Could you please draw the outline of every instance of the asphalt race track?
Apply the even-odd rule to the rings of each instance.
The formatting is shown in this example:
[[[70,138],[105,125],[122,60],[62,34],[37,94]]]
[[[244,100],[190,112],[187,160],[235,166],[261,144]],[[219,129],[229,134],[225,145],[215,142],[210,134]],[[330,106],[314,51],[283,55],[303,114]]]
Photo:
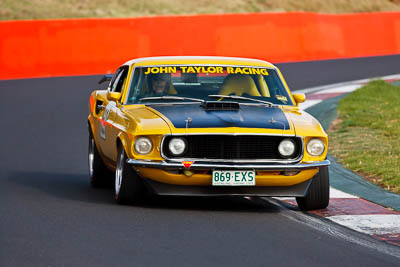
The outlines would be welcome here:
[[[0,81],[0,266],[246,266],[399,266],[399,258],[384,252],[386,250],[400,250],[352,231],[330,224],[333,228],[337,227],[345,235],[362,241],[355,243],[326,231],[327,227],[319,227],[303,218],[309,216],[277,204],[273,201],[222,198],[216,199],[192,198],[152,198],[141,206],[120,206],[114,203],[111,190],[103,189],[92,189],[89,185],[87,172],[87,106],[90,92],[96,88],[100,76],[84,76]],[[293,89],[391,74],[400,73],[400,55],[386,57],[278,64]],[[363,241],[373,245],[362,246]]]

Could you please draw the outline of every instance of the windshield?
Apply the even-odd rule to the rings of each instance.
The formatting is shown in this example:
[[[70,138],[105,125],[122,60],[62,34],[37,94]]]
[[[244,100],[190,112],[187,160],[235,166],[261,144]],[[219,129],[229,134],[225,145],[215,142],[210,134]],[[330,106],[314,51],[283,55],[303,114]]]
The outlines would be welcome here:
[[[281,105],[293,105],[287,91],[283,85],[276,70],[272,69],[256,67],[207,66],[181,66],[136,67],[133,74],[131,86],[128,95],[128,99],[126,104],[149,103],[182,102],[192,102],[200,100],[211,101],[232,101],[244,103],[249,103],[262,104],[263,102]],[[239,97],[223,97],[221,96],[241,96]]]

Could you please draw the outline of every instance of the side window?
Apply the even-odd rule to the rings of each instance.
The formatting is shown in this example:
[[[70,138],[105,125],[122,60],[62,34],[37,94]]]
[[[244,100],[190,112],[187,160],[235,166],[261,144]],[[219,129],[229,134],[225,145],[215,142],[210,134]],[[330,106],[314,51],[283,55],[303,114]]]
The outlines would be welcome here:
[[[134,72],[132,79],[131,86],[129,90],[129,93],[128,102],[132,102],[131,103],[135,102],[137,97],[139,96],[142,89],[143,80],[144,80],[143,68],[136,68],[135,67]]]
[[[123,66],[117,70],[110,84],[110,91],[113,92],[121,92],[123,84],[126,79],[128,71],[128,67],[127,66]]]

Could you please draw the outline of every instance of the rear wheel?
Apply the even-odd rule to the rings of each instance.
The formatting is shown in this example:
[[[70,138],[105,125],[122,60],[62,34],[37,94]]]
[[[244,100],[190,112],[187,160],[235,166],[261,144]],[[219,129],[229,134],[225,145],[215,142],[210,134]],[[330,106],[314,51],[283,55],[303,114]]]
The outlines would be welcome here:
[[[118,204],[133,204],[138,202],[144,198],[145,188],[142,181],[133,169],[126,161],[126,154],[122,144],[119,144],[118,149],[118,154],[116,170],[115,175],[115,198]]]
[[[310,210],[323,209],[327,207],[329,203],[329,174],[328,167],[322,167],[316,175],[314,176],[307,194],[305,197],[297,197],[296,200],[300,209],[306,211]]]
[[[99,187],[108,186],[110,183],[111,177],[113,177],[109,174],[111,173],[104,164],[97,149],[94,138],[91,132],[89,132],[89,136],[88,157],[88,162],[89,172],[90,184],[94,187]]]

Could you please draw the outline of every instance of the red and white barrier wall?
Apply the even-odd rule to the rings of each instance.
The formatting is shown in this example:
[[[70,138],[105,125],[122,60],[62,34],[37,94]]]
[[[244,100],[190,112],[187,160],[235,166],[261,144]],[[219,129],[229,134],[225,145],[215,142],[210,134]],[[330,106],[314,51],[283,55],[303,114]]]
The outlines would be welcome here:
[[[212,55],[249,57],[263,59],[273,62],[283,62],[387,55],[400,53],[400,13],[369,13],[333,15],[297,12],[293,13],[268,13],[148,17],[116,19],[79,19],[16,21],[0,21],[0,79],[91,74],[100,74],[114,71],[117,66],[127,60],[138,57],[168,55]]]

